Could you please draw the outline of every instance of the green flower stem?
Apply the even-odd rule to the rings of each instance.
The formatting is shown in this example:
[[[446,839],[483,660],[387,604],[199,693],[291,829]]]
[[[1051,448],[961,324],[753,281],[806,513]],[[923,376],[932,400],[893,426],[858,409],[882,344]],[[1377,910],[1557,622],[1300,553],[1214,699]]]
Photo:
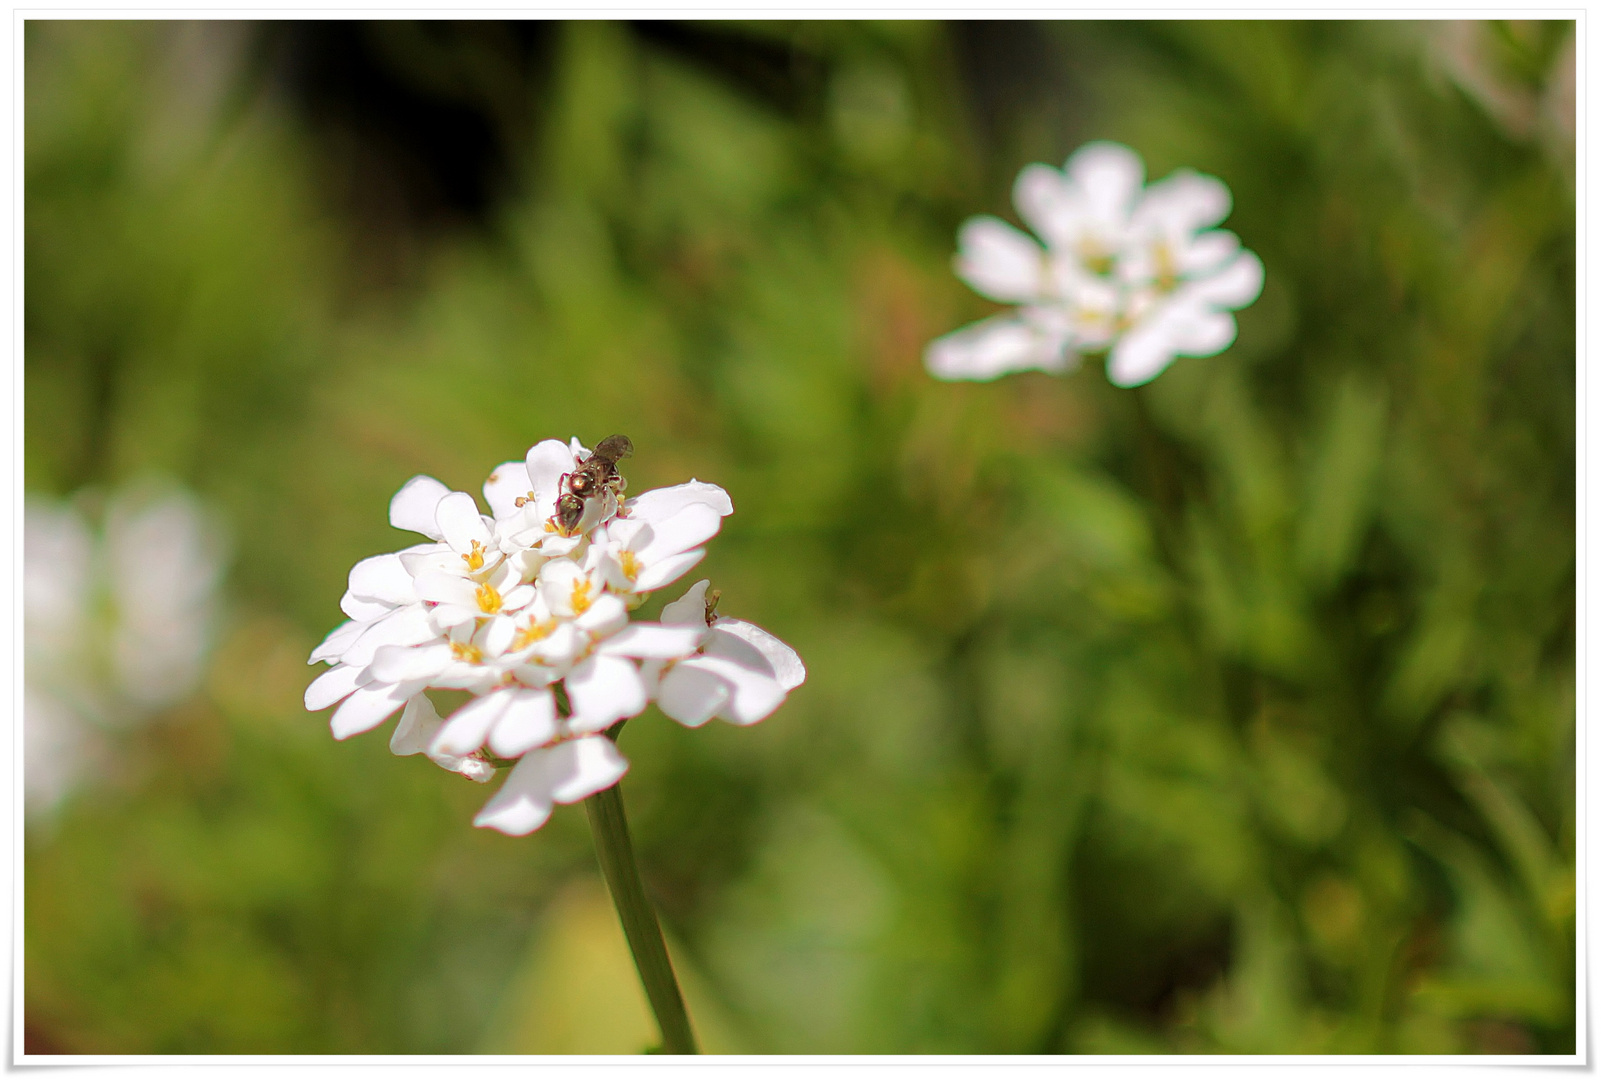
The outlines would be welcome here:
[[[698,1054],[690,1023],[654,908],[645,894],[632,847],[619,784],[587,797],[585,804],[595,841],[598,858],[619,916],[630,950],[662,1035],[663,1052],[669,1054]]]

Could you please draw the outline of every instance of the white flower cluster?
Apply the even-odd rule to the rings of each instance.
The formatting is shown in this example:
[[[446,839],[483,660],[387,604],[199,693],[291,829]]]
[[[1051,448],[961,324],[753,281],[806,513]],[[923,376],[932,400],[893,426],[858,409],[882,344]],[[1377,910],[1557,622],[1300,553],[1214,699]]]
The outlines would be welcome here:
[[[546,440],[493,472],[482,489],[493,516],[482,515],[473,498],[424,475],[411,479],[390,502],[390,524],[422,534],[431,542],[363,560],[352,569],[341,607],[349,617],[310,656],[333,665],[306,689],[305,706],[314,711],[339,703],[330,725],[340,740],[372,728],[402,710],[390,747],[397,755],[423,753],[443,767],[484,783],[501,766],[517,761],[504,785],[475,818],[475,824],[522,836],[543,825],[555,803],[574,803],[617,782],[628,765],[604,731],[655,701],[663,713],[692,728],[716,717],[738,724],[754,724],[775,710],[806,675],[799,657],[777,638],[742,620],[714,616],[703,580],[663,610],[660,623],[631,621],[629,612],[698,563],[733,504],[721,487],[693,480],[623,500],[614,464],[573,441]],[[440,717],[425,688],[465,690],[476,695],[446,718]]]
[[[1153,379],[1178,356],[1212,356],[1231,345],[1237,330],[1231,311],[1254,302],[1263,284],[1263,264],[1228,231],[1214,228],[1232,208],[1228,188],[1217,179],[1185,169],[1145,188],[1143,161],[1129,147],[1097,141],[1075,151],[1061,171],[1039,163],[1025,167],[1013,186],[1017,212],[1044,244],[995,217],[971,218],[960,230],[956,271],[974,290],[993,300],[1021,305],[1014,311],[986,319],[931,342],[924,358],[930,373],[942,379],[990,379],[1014,371],[1037,369],[1058,373],[1075,368],[1081,354],[1107,351],[1107,374],[1112,383],[1130,388]]]
[[[91,492],[64,503],[31,493],[26,498],[24,520],[24,721],[25,809],[30,817],[47,816],[92,772],[114,769],[117,757],[104,737],[181,701],[198,685],[217,624],[218,589],[225,563],[225,546],[215,517],[191,495],[169,482],[150,478],[115,493],[107,500],[96,529],[78,507],[97,500]]]

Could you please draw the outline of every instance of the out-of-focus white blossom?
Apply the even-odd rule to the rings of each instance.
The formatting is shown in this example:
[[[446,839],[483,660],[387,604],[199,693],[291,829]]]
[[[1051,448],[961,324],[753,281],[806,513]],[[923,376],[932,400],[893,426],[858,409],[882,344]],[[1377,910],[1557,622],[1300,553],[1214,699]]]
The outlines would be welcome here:
[[[181,700],[195,689],[216,630],[219,585],[225,555],[216,520],[190,494],[163,482],[147,481],[122,490],[107,501],[97,530],[75,504],[30,494],[25,501],[24,544],[25,791],[30,815],[47,815],[96,769],[107,766],[109,735]]]
[[[390,522],[431,542],[357,562],[340,606],[350,620],[333,630],[310,658],[331,665],[305,691],[308,710],[336,707],[329,722],[337,739],[368,730],[401,712],[390,746],[396,755],[424,754],[442,767],[482,782],[511,765],[506,781],[474,821],[518,836],[542,826],[556,803],[574,803],[617,782],[629,765],[605,731],[638,714],[658,695],[665,713],[693,727],[715,715],[746,725],[767,716],[805,676],[795,652],[748,622],[708,618],[703,581],[659,623],[632,621],[629,613],[654,592],[693,568],[733,507],[726,491],[698,480],[620,500],[622,483],[604,483],[579,506],[567,483],[591,456],[577,440],[536,443],[524,458],[497,466],[483,487],[488,516],[470,496],[422,475],[407,482],[390,503]],[[441,718],[426,689],[468,690],[473,698]]]
[[[991,379],[1010,372],[1034,369],[1060,373],[1076,367],[1082,354],[1106,352],[1108,379],[1127,388],[1152,380],[1178,356],[1211,356],[1230,346],[1237,330],[1231,312],[1256,300],[1263,282],[1262,262],[1229,231],[1214,228],[1232,208],[1229,190],[1220,180],[1185,169],[1145,187],[1143,162],[1131,149],[1114,143],[1095,141],[1074,152],[1062,171],[1039,163],[1022,169],[1014,187],[1014,204],[1034,237],[994,217],[972,218],[960,229],[956,273],[982,296],[1018,307],[943,336],[930,344],[924,359],[931,374],[944,379]]]

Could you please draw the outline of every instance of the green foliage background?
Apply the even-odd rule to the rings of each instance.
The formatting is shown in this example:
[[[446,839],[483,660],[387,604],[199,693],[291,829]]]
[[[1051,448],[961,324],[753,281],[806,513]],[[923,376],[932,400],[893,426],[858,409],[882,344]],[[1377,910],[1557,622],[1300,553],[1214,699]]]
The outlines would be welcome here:
[[[631,435],[634,490],[700,477],[730,490],[737,509],[702,565],[724,602],[798,648],[810,681],[761,726],[686,731],[652,711],[622,734],[635,839],[704,1024],[717,1019],[722,1049],[798,1053],[1571,1052],[1574,1044],[1574,265],[1571,23],[1449,27],[1396,23],[1066,23],[1027,28],[1016,78],[979,81],[962,59],[981,26],[727,23],[698,31],[795,57],[819,92],[790,110],[628,25],[562,24],[536,80],[402,23],[379,32],[429,80],[529,117],[508,186],[481,227],[377,231],[340,178],[337,153],[244,61],[251,27],[32,21],[26,28],[26,484],[57,496],[160,470],[218,505],[232,527],[231,616],[201,694],[118,743],[121,768],[26,838],[25,1009],[29,1049],[76,1053],[463,1053],[510,1048],[644,1049],[633,1028],[517,1004],[562,998],[587,969],[540,944],[565,891],[596,876],[581,809],[520,840],[469,827],[486,792],[368,735],[337,744],[299,699],[353,562],[408,542],[385,523],[388,496],[418,471],[467,490],[541,437]],[[1268,284],[1224,355],[1180,361],[1149,387],[1121,392],[1097,371],[942,385],[921,370],[923,344],[989,310],[950,273],[956,226],[974,212],[1005,215],[1016,170],[1102,136],[1129,143],[1157,178],[1184,164],[1225,179],[1237,208],[1227,223],[1266,263]]]

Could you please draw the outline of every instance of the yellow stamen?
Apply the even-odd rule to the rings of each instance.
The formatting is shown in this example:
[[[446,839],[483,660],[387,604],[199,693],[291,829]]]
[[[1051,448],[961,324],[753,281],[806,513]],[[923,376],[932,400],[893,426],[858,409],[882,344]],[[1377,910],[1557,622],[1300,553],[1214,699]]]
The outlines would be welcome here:
[[[502,604],[502,598],[499,592],[491,585],[485,584],[478,587],[476,595],[478,604],[482,612],[490,614],[498,613]]]
[[[1178,284],[1177,268],[1172,254],[1166,244],[1156,244],[1153,254],[1156,270],[1156,288],[1163,293],[1171,292]]]
[[[470,553],[461,556],[470,571],[476,572],[485,565],[485,550],[480,542],[473,540],[471,544]]]
[[[511,644],[511,651],[519,651],[533,644],[550,636],[559,623],[553,618],[542,621],[531,619],[527,625],[519,628],[515,634]]]
[[[451,649],[453,657],[458,660],[463,660],[472,664],[478,664],[482,662],[482,653],[477,647],[470,644],[452,642]]]
[[[623,573],[631,582],[636,581],[642,568],[642,563],[634,552],[624,549],[620,554],[619,559],[620,567]]]
[[[1105,276],[1113,270],[1113,259],[1111,255],[1103,250],[1100,245],[1091,240],[1086,239],[1080,243],[1079,250],[1080,258],[1087,270],[1096,275]]]
[[[581,615],[592,606],[593,600],[590,594],[592,587],[590,581],[584,580],[574,584],[571,596],[571,605],[576,615]]]

